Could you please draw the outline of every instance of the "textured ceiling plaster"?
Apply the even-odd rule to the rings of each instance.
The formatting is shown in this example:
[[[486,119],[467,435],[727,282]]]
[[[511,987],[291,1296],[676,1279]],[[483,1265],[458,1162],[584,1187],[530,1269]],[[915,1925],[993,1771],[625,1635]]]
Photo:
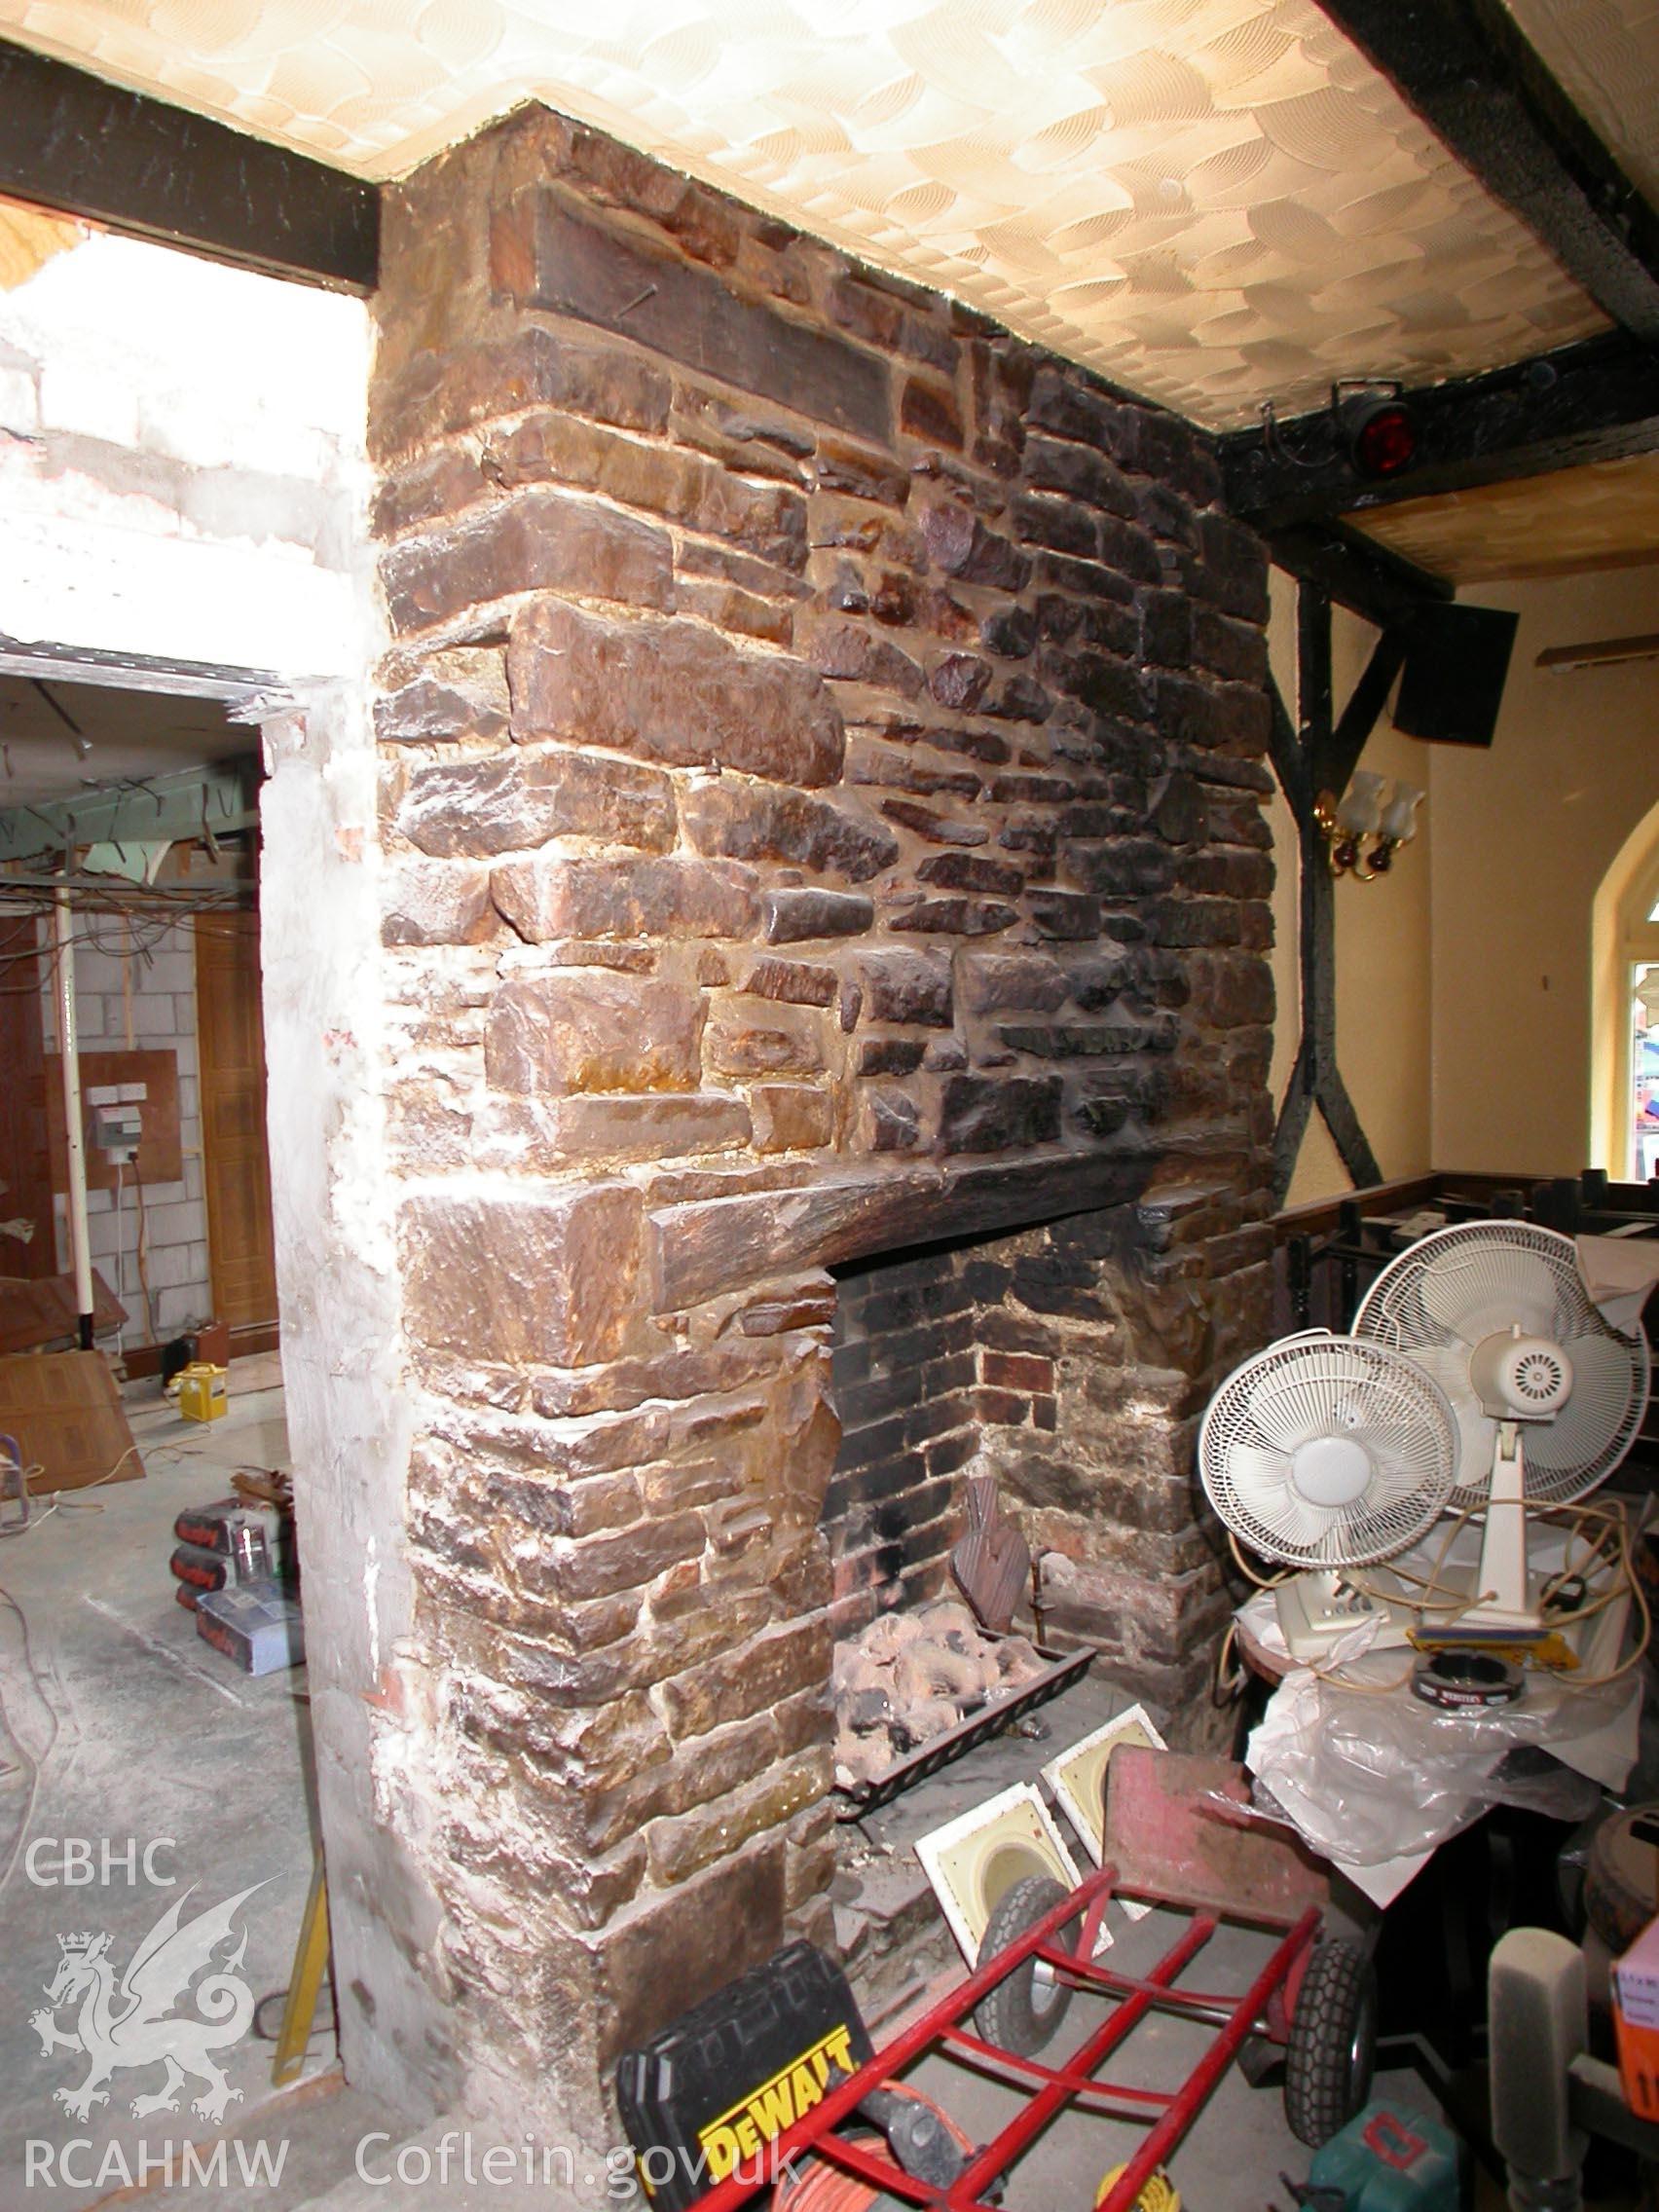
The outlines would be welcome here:
[[[1580,111],[1614,153],[1632,181],[1659,206],[1659,0],[1506,0],[1519,26]]]
[[[1465,583],[1554,574],[1659,560],[1659,455],[1643,455],[1391,505],[1345,519],[1394,551],[1452,582]]]
[[[948,291],[1126,386],[1217,427],[1251,422],[1267,398],[1288,413],[1322,402],[1336,377],[1397,374],[1418,382],[1491,366],[1595,332],[1604,320],[1524,228],[1485,195],[1309,0],[0,0],[0,28],[22,41],[372,177],[393,176],[528,97],[589,120],[885,268]]]

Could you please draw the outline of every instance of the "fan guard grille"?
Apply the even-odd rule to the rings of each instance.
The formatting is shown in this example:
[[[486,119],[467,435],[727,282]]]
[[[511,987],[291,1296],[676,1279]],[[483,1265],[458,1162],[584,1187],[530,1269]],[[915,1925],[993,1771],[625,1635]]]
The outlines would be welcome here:
[[[1361,1566],[1395,1556],[1424,1533],[1448,1502],[1456,1472],[1456,1430],[1451,1409],[1431,1376],[1382,1346],[1317,1332],[1281,1341],[1236,1369],[1221,1386],[1204,1417],[1199,1438],[1199,1470],[1204,1491],[1224,1524],[1260,1555],[1308,1567]],[[1349,1437],[1365,1445],[1374,1466],[1363,1495],[1347,1506],[1316,1507],[1299,1494],[1290,1479],[1296,1448],[1322,1436]]]
[[[1629,1337],[1611,1329],[1587,1296],[1572,1240],[1553,1231],[1514,1220],[1460,1224],[1431,1233],[1394,1259],[1370,1288],[1354,1319],[1354,1336],[1403,1353],[1433,1376],[1451,1403],[1462,1443],[1453,1505],[1478,1509],[1487,1499],[1497,1430],[1470,1378],[1469,1357],[1482,1339],[1512,1324],[1561,1345],[1572,1366],[1574,1382],[1568,1403],[1553,1420],[1524,1425],[1525,1495],[1536,1504],[1567,1502],[1585,1494],[1620,1465],[1640,1427],[1649,1395],[1649,1351],[1640,1327]]]

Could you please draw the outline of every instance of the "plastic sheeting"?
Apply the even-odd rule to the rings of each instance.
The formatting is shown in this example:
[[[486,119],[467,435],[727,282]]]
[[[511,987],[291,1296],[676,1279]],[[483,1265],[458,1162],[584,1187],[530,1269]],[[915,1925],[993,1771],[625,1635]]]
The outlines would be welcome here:
[[[1530,1674],[1522,1701],[1494,1712],[1447,1712],[1422,1704],[1403,1684],[1416,1654],[1394,1649],[1358,1658],[1331,1659],[1367,1691],[1341,1687],[1301,1667],[1287,1675],[1248,1742],[1247,1763],[1259,1786],[1311,1845],[1382,1904],[1399,1893],[1434,1848],[1496,1804],[1514,1804],[1575,1823],[1592,1811],[1603,1788],[1621,1788],[1637,1754],[1641,1671],[1595,1689],[1575,1690],[1545,1675]],[[1263,1643],[1271,1642],[1272,1598],[1245,1606],[1241,1621]]]

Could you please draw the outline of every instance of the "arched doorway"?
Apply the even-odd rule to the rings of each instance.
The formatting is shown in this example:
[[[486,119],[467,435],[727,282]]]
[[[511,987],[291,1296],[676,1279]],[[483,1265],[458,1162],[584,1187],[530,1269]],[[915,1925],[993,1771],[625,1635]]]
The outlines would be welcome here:
[[[1592,1131],[1594,1159],[1616,1179],[1645,1181],[1659,1171],[1659,805],[1654,806],[1631,833],[1598,890],[1594,918],[1595,968],[1593,1019]]]

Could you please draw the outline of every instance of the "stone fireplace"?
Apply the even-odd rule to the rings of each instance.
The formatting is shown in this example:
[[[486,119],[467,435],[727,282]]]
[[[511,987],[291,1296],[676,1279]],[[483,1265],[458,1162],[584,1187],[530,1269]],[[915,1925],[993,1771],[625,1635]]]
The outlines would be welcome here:
[[[985,1446],[1048,1570],[1051,1632],[1097,1641],[1113,1673],[1176,1714],[1195,1713],[1224,1600],[1194,1501],[1190,1448],[1208,1386],[1266,1333],[1270,1020],[1264,552],[1222,509],[1204,438],[943,299],[891,282],[591,131],[528,111],[391,191],[370,423],[388,649],[377,673],[387,1112],[415,1440],[404,1513],[414,1613],[376,1742],[378,1806],[428,1884],[439,1924],[419,1961],[446,2006],[471,2093],[604,2135],[603,2079],[615,2054],[794,1933],[828,1938],[828,1672],[833,1635],[942,1583],[966,1457]]]

